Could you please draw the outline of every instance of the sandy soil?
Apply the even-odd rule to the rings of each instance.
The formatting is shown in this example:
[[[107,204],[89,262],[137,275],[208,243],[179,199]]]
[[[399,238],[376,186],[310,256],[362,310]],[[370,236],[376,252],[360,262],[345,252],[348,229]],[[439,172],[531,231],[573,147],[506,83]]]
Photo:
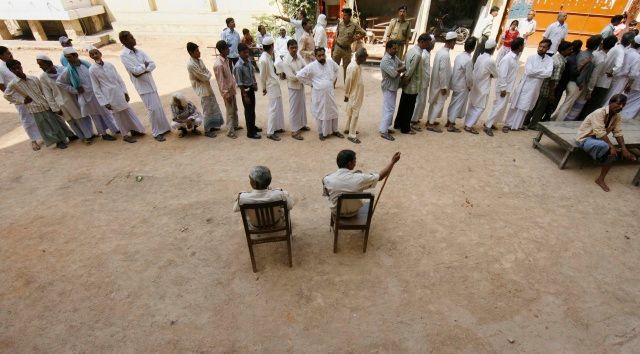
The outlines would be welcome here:
[[[503,352],[554,353],[637,353],[640,343],[640,220],[640,189],[629,184],[638,165],[626,164],[614,167],[608,180],[612,191],[604,194],[593,182],[598,170],[587,158],[576,157],[563,172],[530,145],[534,132],[487,135],[421,133],[416,136],[400,136],[393,144],[375,135],[380,113],[379,69],[366,68],[367,95],[360,122],[361,146],[335,138],[321,143],[313,132],[301,143],[287,137],[282,141],[170,136],[164,144],[147,137],[132,145],[121,142],[98,142],[90,147],[74,142],[67,151],[48,149],[35,153],[30,150],[12,107],[2,100],[0,110],[0,353],[121,352],[389,352],[480,353]],[[361,253],[361,234],[346,233],[340,238],[339,253],[333,255],[327,205],[321,194],[321,178],[335,169],[335,154],[342,148],[356,149],[360,170],[379,170],[398,149],[403,155],[387,185],[374,218],[368,253]],[[258,273],[252,273],[240,216],[230,211],[237,192],[248,189],[247,170],[254,164],[269,165],[274,176],[273,186],[288,189],[298,202],[292,212],[294,268],[286,266],[286,247],[282,244],[257,246]],[[159,65],[155,75],[164,103],[173,91],[182,90],[194,99],[185,70],[186,54],[181,43],[140,42]],[[14,52],[30,72],[38,74],[34,51]],[[117,59],[118,45],[105,48],[106,58],[122,68]],[[266,99],[259,99],[259,124],[266,127]],[[138,95],[133,93],[134,107],[148,127]],[[343,96],[340,84],[335,95]]]

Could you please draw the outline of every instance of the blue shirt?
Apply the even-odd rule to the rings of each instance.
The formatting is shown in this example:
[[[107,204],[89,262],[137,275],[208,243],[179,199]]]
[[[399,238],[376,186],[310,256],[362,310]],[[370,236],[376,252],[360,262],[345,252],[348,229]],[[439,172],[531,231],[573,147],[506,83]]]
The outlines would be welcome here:
[[[231,29],[227,27],[223,31],[221,35],[221,40],[224,40],[229,46],[229,51],[228,58],[234,58],[234,59],[239,57],[238,49],[238,45],[240,42],[240,35],[235,29]]]
[[[249,62],[245,62],[241,57],[234,66],[233,72],[236,82],[239,87],[250,87],[256,84],[255,75],[254,76],[253,66]]]

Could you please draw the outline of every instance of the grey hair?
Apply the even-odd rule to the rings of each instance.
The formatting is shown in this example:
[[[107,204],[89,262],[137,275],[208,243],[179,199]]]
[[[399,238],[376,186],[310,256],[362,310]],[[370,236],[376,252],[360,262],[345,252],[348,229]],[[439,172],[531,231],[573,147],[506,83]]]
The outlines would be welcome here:
[[[250,169],[249,175],[250,179],[255,183],[257,189],[266,189],[270,185],[272,177],[271,178],[271,173],[268,167],[264,166],[255,166]]]
[[[365,57],[369,55],[364,47],[360,47],[355,53],[355,57],[361,58],[359,57]]]

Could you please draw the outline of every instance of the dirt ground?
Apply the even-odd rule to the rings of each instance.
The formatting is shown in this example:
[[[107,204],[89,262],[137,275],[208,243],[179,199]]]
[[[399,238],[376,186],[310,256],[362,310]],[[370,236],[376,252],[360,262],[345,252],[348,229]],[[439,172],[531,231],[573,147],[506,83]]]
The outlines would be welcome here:
[[[367,96],[359,124],[361,145],[334,138],[321,143],[313,131],[301,142],[286,137],[281,141],[171,136],[162,144],[147,136],[135,144],[99,141],[89,147],[76,142],[66,150],[46,149],[32,153],[13,107],[0,99],[0,352],[8,353],[283,352],[491,353],[500,352],[553,353],[637,353],[640,346],[640,189],[630,184],[638,164],[615,165],[608,178],[611,193],[602,192],[593,182],[599,170],[587,158],[576,156],[564,171],[531,147],[532,132],[487,135],[418,133],[389,142],[376,136],[382,103],[378,68],[365,68]],[[327,203],[321,195],[321,177],[335,170],[335,154],[346,147],[358,152],[358,169],[378,171],[397,150],[403,153],[383,193],[373,224],[367,254],[361,253],[362,235],[347,232],[340,238],[339,253],[333,254]],[[287,267],[285,244],[260,245],[255,248],[259,273],[252,272],[240,215],[231,211],[237,192],[248,190],[248,169],[255,164],[270,166],[274,186],[289,190],[297,202],[292,212],[294,268]],[[159,64],[154,74],[167,112],[169,95],[179,89],[195,100],[185,71],[186,54],[181,41],[138,42]],[[34,50],[13,50],[29,72],[39,74]],[[135,110],[149,127],[139,98],[125,75]],[[119,45],[104,48],[105,56],[123,72],[117,56]],[[266,127],[266,98],[258,98],[259,125]],[[212,66],[211,49],[203,49],[208,67]],[[343,87],[340,83],[335,96],[342,97]]]

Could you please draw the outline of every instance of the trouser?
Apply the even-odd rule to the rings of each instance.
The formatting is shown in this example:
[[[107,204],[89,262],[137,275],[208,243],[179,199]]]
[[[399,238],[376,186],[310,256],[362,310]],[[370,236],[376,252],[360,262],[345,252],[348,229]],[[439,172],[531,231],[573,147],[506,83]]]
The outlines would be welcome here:
[[[470,104],[467,110],[467,113],[465,119],[465,125],[468,129],[474,126],[479,118],[482,114],[484,112],[485,108],[481,107],[478,107]]]
[[[434,102],[430,105],[428,113],[429,118],[428,121],[429,124],[434,124],[438,118],[440,118],[444,109],[445,103],[447,99],[448,94],[443,96],[439,90],[437,96]]]
[[[112,112],[113,117],[119,127],[120,131],[123,136],[127,135],[130,131],[135,131],[139,133],[144,133],[145,129],[135,113],[130,107],[123,110],[115,112]]]
[[[239,57],[232,58],[230,57],[228,58],[229,60],[229,65],[232,72],[233,72],[233,68],[235,64],[236,64],[239,59]]]
[[[591,137],[586,137],[582,142],[578,142],[578,146],[588,154],[593,159],[600,162],[604,162],[610,153],[610,146],[603,140]]]
[[[465,116],[465,107],[467,103],[469,95],[469,90],[465,90],[459,91],[453,91],[447,114],[449,122],[454,123],[456,118],[461,118]]]
[[[117,133],[120,129],[115,122],[111,113],[107,112],[109,114],[92,114],[91,117],[97,132],[100,135],[105,135],[107,128],[113,134]]]
[[[272,135],[278,130],[284,130],[284,114],[283,109],[282,98],[280,95],[279,97],[271,98],[269,100],[268,112],[267,133],[268,135]]]
[[[383,100],[382,117],[379,129],[380,133],[384,134],[388,133],[388,127],[392,124],[393,116],[395,110],[397,95],[397,91],[386,90],[382,90],[383,94]]]
[[[499,92],[498,92],[494,101],[491,113],[490,113],[489,117],[485,123],[486,128],[492,128],[493,124],[494,124],[503,120],[506,109],[508,105],[510,93],[506,93],[505,97],[501,97]]]
[[[346,106],[346,118],[345,130],[349,130],[348,136],[351,138],[356,138],[357,126],[361,105],[354,105],[350,100]]]
[[[256,120],[255,107],[256,103],[255,98],[255,93],[252,88],[247,89],[245,92],[247,97],[245,99],[245,95],[242,95],[242,99],[245,115],[245,119],[247,130],[247,136],[251,136],[256,133],[255,118]]]
[[[609,90],[608,88],[595,87],[591,94],[591,98],[585,105],[581,113],[580,112],[579,120],[583,120],[590,114],[597,109],[601,108],[603,106],[604,102]]]
[[[529,112],[525,118],[525,124],[530,128],[535,129],[539,121],[546,121],[545,117],[549,117],[551,113],[549,107],[549,97],[540,95],[537,100],[533,110]]]
[[[94,135],[92,122],[90,117],[89,116],[76,119],[72,119],[68,121],[69,126],[75,134],[77,136],[81,139],[91,139]],[[115,114],[114,117],[115,119]]]
[[[42,137],[32,114],[28,111],[25,105],[15,105],[18,112],[21,124],[25,131],[31,141],[36,141],[43,138]]]
[[[227,99],[223,99],[225,105],[226,113],[227,128],[229,133],[234,133],[238,125],[238,112],[237,103],[235,95],[234,95]]]
[[[411,119],[411,123],[417,123],[421,119],[424,114],[426,108],[426,104],[429,92],[428,87],[423,86],[422,90],[420,91],[416,100],[416,105]]]
[[[628,82],[628,77],[626,76],[615,76],[612,80],[610,87],[610,88],[606,97],[603,101],[603,105],[607,105],[609,101],[614,95],[624,93],[624,90]]]
[[[394,128],[399,129],[403,133],[409,133],[411,130],[411,119],[415,106],[416,101],[418,94],[408,94],[403,91],[401,95],[398,111],[396,117],[394,124]]]
[[[623,109],[620,114],[623,120],[629,120],[633,119],[639,115],[640,111],[640,90],[633,90],[629,92],[628,97],[627,103]]]
[[[339,65],[342,61],[342,66],[345,73],[348,66],[351,61],[352,54],[350,45],[343,48],[336,43],[333,51],[331,55],[333,60]]]
[[[528,112],[529,111],[516,108],[510,108],[508,112],[508,117],[505,126],[513,130],[517,130],[523,127],[524,120]]]
[[[488,37],[484,35],[482,35],[478,42],[478,44],[476,47],[472,60],[475,65],[475,63],[479,55],[480,55],[484,52],[486,41],[487,43]]]
[[[565,120],[568,114],[573,107],[576,101],[580,96],[582,92],[574,81],[570,81],[567,86],[565,97],[564,101],[559,105],[555,111],[551,116],[551,120]]]
[[[165,133],[171,130],[171,127],[163,109],[162,103],[158,94],[156,91],[144,94],[141,94],[140,96],[144,104],[147,111],[147,116],[151,123],[152,129],[152,135],[156,137]]]

